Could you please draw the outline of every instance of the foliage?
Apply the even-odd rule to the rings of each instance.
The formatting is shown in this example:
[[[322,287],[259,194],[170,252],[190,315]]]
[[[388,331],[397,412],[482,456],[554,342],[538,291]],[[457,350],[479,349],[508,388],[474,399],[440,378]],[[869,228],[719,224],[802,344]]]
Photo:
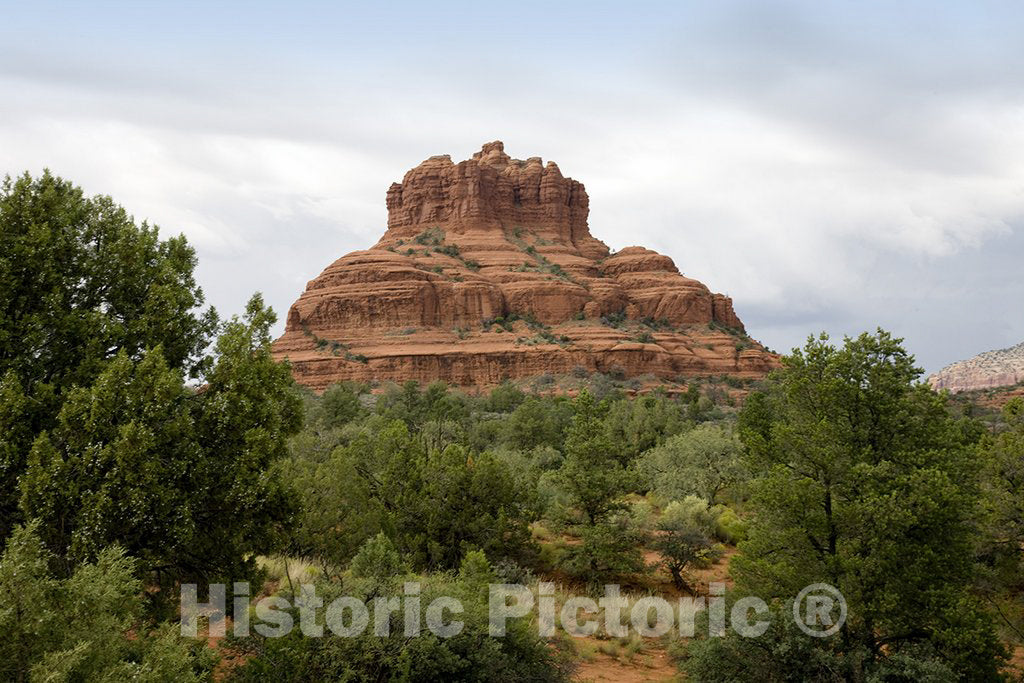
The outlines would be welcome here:
[[[429,453],[418,475],[405,481],[400,494],[403,504],[395,509],[392,522],[401,546],[416,567],[449,568],[458,566],[467,551],[474,548],[485,551],[490,558],[522,558],[533,552],[528,528],[529,512],[508,468],[486,453],[473,457],[462,446],[452,445],[442,451]]]
[[[517,406],[504,422],[505,427],[503,437],[514,447],[524,450],[531,450],[539,446],[550,446],[562,451],[564,446],[565,435],[573,416],[574,406],[563,397],[545,398],[529,396]]]
[[[723,507],[715,519],[714,528],[714,536],[724,542],[736,545],[745,540],[747,536],[749,527],[749,523],[744,519],[739,517],[733,509],[727,507]]]
[[[59,579],[50,574],[48,552],[38,536],[39,525],[35,523],[15,529],[0,560],[0,591],[5,597],[0,610],[0,679],[15,681],[37,680],[52,681],[193,681],[210,680],[215,657],[203,642],[183,640],[170,625],[155,629],[146,628],[139,620],[142,611],[141,584],[135,577],[136,562],[115,545],[102,549],[94,563],[80,564],[69,578]]]
[[[356,419],[366,413],[359,398],[367,391],[365,386],[348,383],[338,383],[332,385],[325,390],[318,403],[320,410],[319,414],[311,417],[325,426],[341,426]]]
[[[757,617],[769,621],[768,631],[758,637],[745,637],[730,629],[721,637],[708,637],[707,616],[702,613],[695,630],[696,638],[684,646],[681,665],[689,679],[706,683],[724,683],[749,679],[751,672],[756,672],[759,680],[799,683],[810,681],[821,683],[843,683],[847,681],[946,683],[961,680],[937,654],[926,646],[918,645],[906,648],[883,659],[873,660],[866,657],[863,651],[845,652],[833,646],[836,639],[812,637],[798,630],[792,619],[792,602],[771,604],[768,614]]]
[[[139,225],[108,197],[87,198],[74,185],[47,172],[35,179],[26,174],[15,179],[7,178],[0,187],[0,310],[0,377],[3,383],[0,405],[0,423],[17,427],[0,433],[0,539],[5,538],[19,518],[17,479],[23,474],[30,448],[38,435],[53,428],[65,397],[73,388],[91,385],[118,353],[139,361],[148,349],[160,348],[168,366],[191,378],[199,376],[209,360],[201,356],[217,323],[215,311],[196,312],[205,300],[192,275],[197,262],[193,250],[181,236],[160,240],[156,226]]]
[[[643,452],[688,429],[690,424],[685,415],[685,407],[680,403],[668,400],[661,392],[630,400],[621,400],[611,402],[604,420],[606,430],[612,440],[620,462],[625,466]]]
[[[752,525],[732,568],[739,590],[763,597],[790,598],[809,583],[823,582],[839,588],[849,604],[849,617],[839,636],[838,654],[863,659],[865,668],[924,647],[935,652],[952,671],[975,680],[994,679],[1002,654],[989,621],[968,595],[972,574],[973,521],[977,510],[977,465],[970,443],[977,433],[949,416],[943,398],[918,381],[921,372],[896,339],[881,331],[846,340],[842,349],[832,346],[824,334],[790,356],[764,392],[750,396],[741,415],[742,434],[753,472]]]
[[[279,480],[267,476],[268,468],[286,454],[285,440],[301,427],[301,407],[287,367],[273,361],[269,353],[269,329],[275,319],[257,295],[249,303],[244,320],[229,321],[216,344],[217,360],[209,372],[204,390],[197,392],[183,386],[181,371],[169,368],[159,346],[135,362],[122,350],[90,386],[70,389],[53,430],[37,436],[21,484],[21,510],[26,517],[41,519],[40,533],[61,563],[63,573],[70,574],[76,563],[94,560],[103,548],[117,542],[141,562],[140,567],[171,579],[241,576],[252,572],[251,553],[269,550],[280,523],[289,519],[292,499]]]
[[[695,496],[691,496],[681,501],[674,501],[666,507],[658,524],[658,533],[654,538],[654,548],[663,556],[663,563],[670,573],[675,587],[680,590],[690,587],[684,577],[686,569],[712,556],[713,550],[712,532],[715,520],[705,501]]]
[[[687,432],[670,437],[663,444],[645,452],[636,462],[635,467],[644,487],[665,500],[681,499],[690,495],[698,496],[711,505],[717,501],[723,493],[734,489],[746,479],[746,470],[741,459],[741,447],[736,436],[727,429],[713,424],[703,424]]]
[[[647,534],[633,525],[628,515],[618,514],[597,523],[578,526],[575,530],[579,534],[580,542],[567,547],[559,565],[568,575],[593,589],[604,583],[625,580],[645,570],[641,549],[647,538]]]
[[[246,657],[244,664],[233,671],[230,681],[253,681],[310,682],[328,680],[363,682],[396,680],[413,681],[535,681],[539,683],[568,681],[573,668],[566,650],[553,647],[539,637],[529,618],[509,619],[507,634],[501,638],[488,636],[488,601],[486,588],[481,591],[481,582],[492,581],[491,569],[482,553],[472,551],[465,558],[458,576],[439,574],[406,577],[421,584],[420,604],[425,606],[441,595],[459,600],[465,611],[456,617],[465,625],[457,635],[444,639],[424,629],[417,637],[404,637],[402,615],[393,615],[389,636],[374,636],[372,625],[363,634],[352,637],[305,637],[298,627],[282,638],[264,638],[258,635],[233,641],[233,647]],[[357,579],[346,583],[345,591],[339,583],[318,584],[318,593],[327,602],[343,594],[365,601],[372,597],[387,599],[401,597],[397,582],[382,589],[378,581],[367,582]]]
[[[1015,398],[1004,407],[1003,416],[1008,428],[1002,433],[982,443],[981,453],[984,464],[983,474],[984,500],[986,508],[988,543],[985,549],[991,562],[1003,566],[1012,574],[1016,574],[1017,587],[1024,586],[1024,478],[1024,399]]]
[[[340,446],[323,462],[297,460],[285,469],[303,499],[299,525],[293,536],[297,551],[316,556],[337,567],[348,562],[365,540],[383,531],[405,555],[415,568],[456,568],[468,548],[484,549],[492,558],[521,557],[531,552],[527,525],[531,513],[508,467],[488,453],[472,456],[460,445],[450,445],[442,450],[428,449],[401,421],[393,421],[377,431],[361,434],[348,445]]]
[[[580,544],[569,548],[563,557],[562,568],[572,576],[592,585],[642,570],[644,565],[638,548],[644,535],[632,526],[628,515],[616,515],[626,507],[619,497],[629,489],[629,478],[602,423],[603,408],[584,390],[574,402],[575,413],[565,441],[565,461],[559,473],[562,487],[568,497],[569,504],[579,516],[575,529],[581,540]]]
[[[612,442],[602,424],[603,407],[595,402],[590,394],[584,390],[574,402],[573,407],[575,411],[565,442],[565,462],[561,470],[564,485],[573,505],[581,514],[585,524],[593,525],[605,520],[612,513],[623,508],[623,504],[617,498],[628,490],[628,478]]]
[[[1020,598],[1024,585],[1024,399],[1017,398],[1004,405],[1003,416],[1005,430],[997,435],[987,437],[979,446],[978,456],[982,466],[983,505],[978,553],[982,571],[978,573],[978,586],[998,617],[998,624],[1008,639],[1019,647],[1024,645],[1024,605]]]
[[[366,541],[353,558],[349,570],[352,576],[358,579],[375,581],[382,585],[387,585],[390,579],[408,571],[408,567],[389,538],[382,532]]]

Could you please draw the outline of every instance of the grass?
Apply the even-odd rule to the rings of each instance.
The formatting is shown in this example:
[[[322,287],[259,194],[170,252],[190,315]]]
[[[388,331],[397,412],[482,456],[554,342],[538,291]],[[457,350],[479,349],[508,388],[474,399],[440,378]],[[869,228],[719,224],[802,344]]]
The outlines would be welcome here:
[[[579,639],[573,639],[573,645],[575,649],[577,657],[583,661],[587,662],[591,662],[595,660],[598,652],[598,646],[591,642]]]
[[[256,557],[257,566],[266,572],[267,580],[279,583],[279,587],[289,586],[296,588],[302,584],[309,584],[322,574],[321,568],[312,562],[299,558],[275,555]]]

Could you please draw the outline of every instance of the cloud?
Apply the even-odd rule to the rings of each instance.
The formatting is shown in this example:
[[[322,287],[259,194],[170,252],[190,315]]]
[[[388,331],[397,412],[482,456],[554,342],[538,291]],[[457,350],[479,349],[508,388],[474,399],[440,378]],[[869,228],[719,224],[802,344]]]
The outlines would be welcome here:
[[[33,43],[27,26],[0,53],[0,168],[12,173],[49,167],[95,193],[110,194],[137,216],[188,236],[200,252],[200,277],[211,301],[225,313],[240,311],[249,292],[261,289],[281,315],[310,279],[339,255],[374,243],[385,228],[384,192],[409,168],[434,153],[466,159],[484,141],[500,138],[514,157],[542,155],[588,186],[593,233],[616,248],[639,242],[670,255],[684,272],[732,295],[752,334],[783,350],[821,329],[853,333],[882,324],[902,332],[928,368],[1024,339],[1017,280],[1024,200],[1024,45],[1019,39],[1023,13],[992,3],[942,12],[930,5],[717,2],[660,4],[657,11],[622,13],[596,2],[583,14],[566,9],[499,15],[442,4],[426,15],[398,11],[323,16],[303,33],[303,9],[282,15],[279,32],[251,17],[235,27],[229,14],[213,16],[206,33],[191,34],[171,16],[149,45],[144,12],[124,19],[137,28],[100,46],[106,30],[93,25],[61,45]],[[278,16],[260,4],[254,17]]]

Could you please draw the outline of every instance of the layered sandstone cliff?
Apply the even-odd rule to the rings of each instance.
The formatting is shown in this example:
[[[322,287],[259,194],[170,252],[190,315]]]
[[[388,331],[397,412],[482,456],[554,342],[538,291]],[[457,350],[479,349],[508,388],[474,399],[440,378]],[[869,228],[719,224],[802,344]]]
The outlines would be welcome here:
[[[984,352],[972,358],[954,363],[928,378],[930,385],[936,389],[947,389],[954,393],[958,392],[1014,385],[1024,381],[1024,341],[1022,343],[1006,349]]]
[[[447,156],[432,157],[410,171],[387,192],[388,229],[374,247],[342,256],[313,280],[288,312],[285,334],[273,344],[275,357],[290,359],[297,381],[318,390],[341,380],[442,380],[463,386],[487,386],[510,379],[583,370],[672,379],[702,375],[761,376],[777,365],[777,358],[747,336],[728,296],[713,293],[699,282],[681,275],[671,258],[637,246],[613,253],[587,229],[588,197],[582,184],[562,175],[557,165],[535,157],[522,161],[508,157],[501,142],[491,142],[469,160],[455,163]]]

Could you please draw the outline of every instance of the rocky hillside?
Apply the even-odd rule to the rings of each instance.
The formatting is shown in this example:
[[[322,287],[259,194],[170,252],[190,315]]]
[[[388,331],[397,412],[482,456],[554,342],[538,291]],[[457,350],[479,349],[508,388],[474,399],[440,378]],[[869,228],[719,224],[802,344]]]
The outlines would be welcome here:
[[[970,359],[959,361],[948,366],[927,379],[934,389],[947,389],[953,392],[967,391],[1013,385],[1024,380],[1024,342],[1010,348],[982,353]]]
[[[729,297],[711,292],[705,285],[681,274],[671,258],[638,246],[613,253],[588,231],[588,197],[583,184],[563,176],[556,164],[533,157],[523,161],[508,157],[501,142],[491,142],[469,160],[456,163],[447,156],[430,157],[387,190],[388,228],[376,246],[342,256],[315,278],[289,310],[285,334],[273,344],[276,357],[290,359],[297,381],[318,390],[340,380],[442,380],[462,386],[489,386],[508,379],[586,371],[668,379],[704,375],[759,377],[777,365],[777,358],[747,336]]]

